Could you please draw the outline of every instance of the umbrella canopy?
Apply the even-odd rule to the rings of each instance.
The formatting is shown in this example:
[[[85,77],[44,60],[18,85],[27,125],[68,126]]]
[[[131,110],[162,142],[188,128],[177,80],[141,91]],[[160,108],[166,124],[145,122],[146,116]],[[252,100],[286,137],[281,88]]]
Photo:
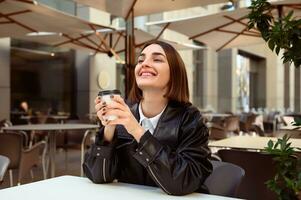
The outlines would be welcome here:
[[[263,43],[264,41],[258,31],[254,29],[248,30],[247,25],[249,21],[247,17],[250,11],[246,8],[241,8],[233,11],[223,12],[216,14],[205,16],[200,16],[182,19],[171,21],[166,21],[147,23],[147,25],[158,25],[178,32],[188,36],[190,40],[191,39],[196,40],[207,45],[217,50],[217,51],[225,48],[229,48],[253,44]],[[295,9],[295,17],[300,17],[300,7],[301,3],[300,0],[286,0],[288,1],[273,2],[274,7],[276,8],[281,5],[284,14],[290,10]],[[278,15],[277,8],[272,11],[272,15]]]
[[[199,6],[203,6],[211,4],[228,2],[228,0],[117,0],[79,0],[74,0],[77,2],[107,12],[116,16],[123,17],[126,21],[126,38],[125,53],[126,63],[125,94],[128,94],[134,79],[133,73],[135,64],[135,51],[134,46],[135,42],[134,29],[134,17],[137,16],[146,15],[154,13],[162,12],[181,9]]]
[[[200,6],[205,6],[205,5],[221,3],[227,2],[230,0],[96,0],[98,1],[92,0],[75,0],[76,2],[96,8],[100,10],[105,11],[113,15],[125,18],[129,17],[128,16],[130,11],[134,8],[134,15],[139,16],[162,12],[175,10],[193,7]]]
[[[64,13],[46,6],[38,4],[35,0],[2,0],[0,3],[0,37],[12,37],[21,36],[29,33],[36,32],[34,33],[43,32],[50,32],[63,33],[65,37],[75,32],[83,32],[88,30],[97,29],[101,29],[106,28],[113,29],[110,27],[104,26],[97,24],[92,23]]]
[[[96,30],[97,34],[93,31],[88,31],[81,33],[74,33],[65,38],[63,34],[30,35],[18,37],[19,39],[41,43],[51,45],[57,47],[81,49],[111,54],[118,53],[125,51],[125,30],[123,29],[113,31],[108,29]],[[149,41],[158,39],[157,37],[139,29],[134,29],[136,41],[135,47],[137,48],[142,47],[145,43]],[[203,48],[203,47],[195,45],[176,42],[160,39],[174,46],[177,50],[198,49]]]

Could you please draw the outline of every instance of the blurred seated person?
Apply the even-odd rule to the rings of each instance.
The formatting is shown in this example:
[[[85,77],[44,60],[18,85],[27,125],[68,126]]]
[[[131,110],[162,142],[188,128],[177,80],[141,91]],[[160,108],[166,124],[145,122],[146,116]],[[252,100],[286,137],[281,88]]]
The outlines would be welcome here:
[[[11,112],[11,118],[12,124],[16,125],[19,124],[27,124],[28,122],[28,120],[24,119],[22,119],[22,116],[27,116],[32,114],[31,109],[30,109],[28,104],[27,101],[20,101],[15,103],[15,107]]]
[[[20,104],[20,111],[24,113],[23,115],[31,115],[31,109],[29,109],[29,106],[27,102],[26,101],[22,101]]]

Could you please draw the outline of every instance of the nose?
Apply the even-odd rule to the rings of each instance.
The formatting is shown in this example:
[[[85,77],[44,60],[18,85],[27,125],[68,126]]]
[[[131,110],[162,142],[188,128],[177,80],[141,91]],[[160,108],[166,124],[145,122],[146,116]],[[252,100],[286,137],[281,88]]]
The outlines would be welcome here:
[[[146,59],[148,58],[144,59],[142,63],[141,62],[142,67],[150,67],[150,59]]]

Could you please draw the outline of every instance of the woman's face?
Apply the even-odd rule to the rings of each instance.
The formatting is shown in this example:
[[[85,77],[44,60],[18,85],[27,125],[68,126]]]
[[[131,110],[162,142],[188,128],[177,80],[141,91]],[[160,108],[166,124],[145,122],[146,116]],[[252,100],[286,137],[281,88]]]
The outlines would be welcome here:
[[[142,90],[148,89],[163,90],[167,89],[167,85],[170,79],[170,68],[164,51],[160,45],[156,44],[152,44],[148,46],[143,50],[138,58],[138,62],[135,68],[135,74],[136,80],[138,87]]]

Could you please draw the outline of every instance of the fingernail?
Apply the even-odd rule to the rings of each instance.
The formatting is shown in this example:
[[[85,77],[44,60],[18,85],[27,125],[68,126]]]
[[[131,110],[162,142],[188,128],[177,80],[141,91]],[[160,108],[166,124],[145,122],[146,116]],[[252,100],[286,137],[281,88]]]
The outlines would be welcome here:
[[[114,95],[110,95],[110,98],[113,99],[114,97]]]

